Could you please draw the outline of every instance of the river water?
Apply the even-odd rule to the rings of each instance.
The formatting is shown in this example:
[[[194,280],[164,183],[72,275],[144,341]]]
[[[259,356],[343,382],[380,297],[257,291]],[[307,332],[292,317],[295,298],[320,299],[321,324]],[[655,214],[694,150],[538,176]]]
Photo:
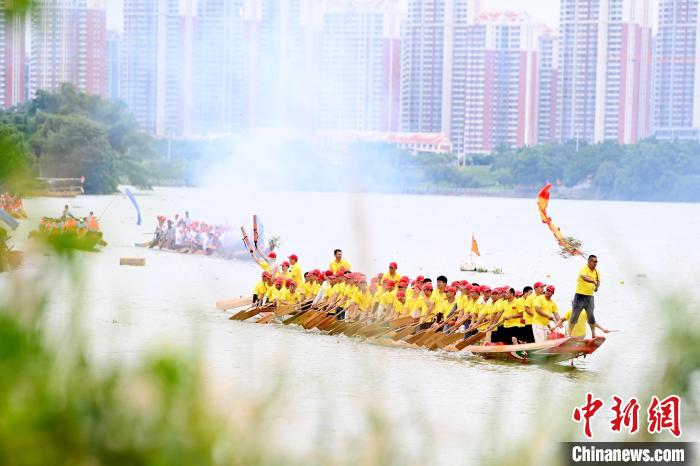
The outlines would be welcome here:
[[[574,404],[582,404],[587,390],[603,397],[613,394],[644,397],[643,387],[658,374],[655,363],[664,323],[657,299],[666,292],[686,292],[700,270],[700,253],[696,247],[700,204],[677,204],[552,200],[549,211],[562,230],[581,239],[586,250],[598,255],[602,286],[596,298],[596,314],[603,325],[623,331],[611,335],[598,352],[571,368],[487,363],[472,356],[380,347],[345,338],[306,333],[297,329],[227,321],[227,314],[213,308],[215,301],[249,294],[261,270],[251,261],[230,261],[135,248],[134,243],[148,240],[158,214],[171,215],[189,210],[192,218],[240,226],[257,212],[265,223],[267,232],[282,237],[281,255],[298,254],[302,268],[327,268],[334,248],[342,248],[353,269],[375,274],[392,261],[398,262],[400,274],[436,276],[518,287],[540,280],[558,286],[554,298],[563,312],[573,295],[576,273],[584,261],[559,257],[553,237],[539,219],[534,199],[523,199],[159,188],[137,194],[143,215],[143,226],[135,226],[136,211],[124,196],[84,196],[73,199],[29,199],[24,205],[32,218],[23,222],[15,236],[18,249],[29,247],[23,239],[43,215],[59,215],[65,201],[76,215],[104,212],[101,222],[109,246],[100,254],[80,254],[88,274],[84,293],[77,298],[85,306],[84,323],[94,358],[134,363],[157,347],[175,347],[188,351],[199,347],[211,380],[225,392],[256,396],[283,379],[281,403],[275,414],[281,428],[278,440],[295,451],[340,444],[366,432],[366,407],[380,407],[406,451],[430,449],[434,463],[470,464],[476,451],[494,452],[504,430],[516,439],[550,419],[573,429],[580,438],[581,428],[568,421]],[[484,265],[503,268],[503,275],[460,273],[458,264],[467,258],[471,234],[478,239]],[[119,256],[146,257],[146,267],[119,267]],[[69,306],[53,304],[51,314],[59,321]],[[41,259],[29,257],[27,268],[37,267]],[[604,418],[597,428],[606,430]]]

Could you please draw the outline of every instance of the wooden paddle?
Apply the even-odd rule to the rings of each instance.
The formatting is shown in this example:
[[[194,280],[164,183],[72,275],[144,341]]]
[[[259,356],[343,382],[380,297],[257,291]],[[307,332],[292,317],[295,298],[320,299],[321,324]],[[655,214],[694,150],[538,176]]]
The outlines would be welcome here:
[[[441,349],[452,344],[453,343],[463,338],[465,334],[463,333],[454,333],[452,334],[448,334],[442,335],[440,339],[434,342],[428,349],[433,350]]]
[[[259,314],[259,313],[273,310],[275,308],[272,306],[260,306],[251,309],[245,312],[240,312],[230,317],[229,320],[234,320],[241,321],[246,320]]]
[[[252,302],[252,296],[245,296],[247,297],[242,297],[235,299],[221,301],[217,301],[215,304],[216,308],[220,310],[228,310],[247,305],[250,305]]]

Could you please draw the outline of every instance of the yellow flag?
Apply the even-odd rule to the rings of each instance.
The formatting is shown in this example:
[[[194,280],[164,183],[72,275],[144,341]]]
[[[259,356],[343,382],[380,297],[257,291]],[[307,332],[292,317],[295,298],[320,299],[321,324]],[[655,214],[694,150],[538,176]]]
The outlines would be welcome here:
[[[478,256],[480,256],[480,255],[477,243],[473,235],[472,234],[471,251]]]

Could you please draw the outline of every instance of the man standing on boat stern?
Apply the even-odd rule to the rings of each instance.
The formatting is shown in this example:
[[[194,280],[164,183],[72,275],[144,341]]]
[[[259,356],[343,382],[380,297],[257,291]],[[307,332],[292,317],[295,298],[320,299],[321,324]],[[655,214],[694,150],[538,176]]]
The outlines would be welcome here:
[[[600,284],[600,277],[597,268],[598,258],[594,255],[590,255],[586,265],[579,271],[576,289],[572,304],[572,313],[570,319],[570,324],[567,329],[567,335],[570,335],[571,330],[577,323],[582,310],[586,310],[588,323],[591,329],[592,338],[595,338],[595,333],[596,329],[594,311],[594,293],[598,291]]]

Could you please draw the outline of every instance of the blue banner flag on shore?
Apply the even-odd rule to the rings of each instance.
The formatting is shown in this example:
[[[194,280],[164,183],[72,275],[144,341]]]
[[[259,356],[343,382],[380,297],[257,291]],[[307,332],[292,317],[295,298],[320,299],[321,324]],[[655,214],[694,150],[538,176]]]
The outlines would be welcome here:
[[[134,206],[137,212],[137,225],[141,226],[141,215],[140,208],[132,191],[128,188],[125,191],[130,200]]]
[[[16,230],[20,223],[4,210],[0,208],[0,219],[6,223],[12,230]]]

